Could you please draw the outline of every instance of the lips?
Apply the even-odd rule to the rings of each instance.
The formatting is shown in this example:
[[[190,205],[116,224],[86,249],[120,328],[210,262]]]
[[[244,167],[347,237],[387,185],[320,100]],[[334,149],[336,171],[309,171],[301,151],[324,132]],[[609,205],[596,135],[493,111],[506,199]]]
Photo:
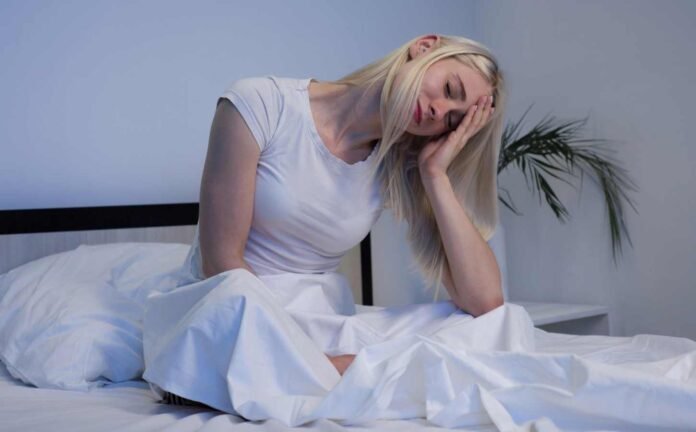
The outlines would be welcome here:
[[[414,119],[416,123],[416,124],[420,124],[421,118],[421,110],[419,105],[417,101],[416,103],[416,107],[414,113]]]

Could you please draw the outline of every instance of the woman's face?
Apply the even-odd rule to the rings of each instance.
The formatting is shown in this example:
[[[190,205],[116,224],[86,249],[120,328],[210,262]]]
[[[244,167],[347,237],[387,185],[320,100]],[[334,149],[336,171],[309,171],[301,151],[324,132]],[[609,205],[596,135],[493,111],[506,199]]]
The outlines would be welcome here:
[[[411,120],[406,130],[410,134],[418,136],[436,136],[456,129],[462,120],[469,107],[476,104],[483,95],[492,95],[492,88],[479,73],[454,58],[446,58],[433,63],[425,72],[412,113]],[[395,78],[395,85],[401,82],[406,73],[413,67],[414,61],[408,61],[399,70]]]

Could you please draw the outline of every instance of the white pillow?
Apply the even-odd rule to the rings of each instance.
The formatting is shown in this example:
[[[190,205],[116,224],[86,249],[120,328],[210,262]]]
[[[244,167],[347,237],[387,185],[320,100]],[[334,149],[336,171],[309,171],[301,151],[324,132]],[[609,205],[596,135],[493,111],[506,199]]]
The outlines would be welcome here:
[[[140,378],[144,369],[142,334],[143,305],[147,294],[155,290],[166,291],[176,286],[178,276],[190,246],[177,243],[130,243],[82,245],[73,250],[44,257],[18,267],[0,276],[0,358],[14,377],[38,387],[77,390],[86,390],[111,383]]]

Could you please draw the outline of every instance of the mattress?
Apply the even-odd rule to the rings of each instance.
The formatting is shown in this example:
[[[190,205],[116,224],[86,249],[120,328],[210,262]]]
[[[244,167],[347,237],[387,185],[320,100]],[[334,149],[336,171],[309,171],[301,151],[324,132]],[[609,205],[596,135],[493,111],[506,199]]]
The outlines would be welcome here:
[[[0,364],[0,432],[39,432],[44,431],[53,432],[136,431],[141,432],[166,430],[175,432],[198,431],[229,431],[232,426],[235,431],[287,431],[308,430],[331,431],[436,431],[447,430],[428,423],[426,419],[396,420],[378,420],[362,426],[342,426],[331,420],[318,420],[304,426],[291,428],[275,420],[249,422],[242,418],[211,409],[166,405],[157,402],[146,381],[134,380],[92,389],[88,392],[38,388],[25,384],[11,376],[4,364]],[[458,429],[464,431],[496,431],[494,427]]]
[[[523,307],[510,302],[475,318],[446,302],[379,308],[354,306],[347,283],[336,275],[285,274],[257,277],[243,269],[234,269],[208,279],[191,283],[178,272],[184,247],[135,244],[113,244],[78,249],[37,260],[0,277],[0,431],[207,430],[288,430],[307,429],[330,430],[436,430],[455,426],[457,430],[566,431],[624,430],[652,432],[696,429],[696,341],[683,338],[645,334],[626,337],[568,335],[537,329]],[[218,408],[158,404],[157,388]],[[340,377],[324,354],[357,353],[351,367]]]

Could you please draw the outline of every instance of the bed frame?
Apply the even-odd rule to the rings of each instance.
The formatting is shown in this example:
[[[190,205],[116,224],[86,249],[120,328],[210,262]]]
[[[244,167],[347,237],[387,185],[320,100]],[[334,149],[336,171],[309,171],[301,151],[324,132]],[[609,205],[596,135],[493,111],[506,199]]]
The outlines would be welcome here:
[[[49,255],[73,249],[82,244],[99,244],[117,242],[142,242],[191,243],[198,220],[198,202],[177,204],[133,205],[89,207],[7,210],[0,211],[0,275],[24,263]],[[357,246],[346,254],[339,269],[350,280],[356,302],[365,305],[373,305],[370,233]]]

